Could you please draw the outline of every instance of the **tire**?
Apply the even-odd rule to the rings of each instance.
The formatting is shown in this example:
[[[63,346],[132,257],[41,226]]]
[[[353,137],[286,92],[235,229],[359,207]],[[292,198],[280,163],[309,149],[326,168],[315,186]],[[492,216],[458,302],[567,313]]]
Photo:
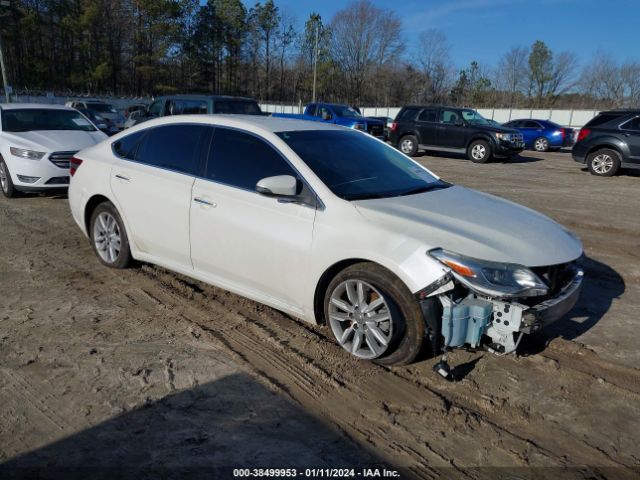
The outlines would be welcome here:
[[[492,151],[491,147],[487,141],[483,140],[474,140],[469,146],[467,150],[467,157],[475,163],[486,163],[490,161],[492,157]]]
[[[129,266],[132,260],[128,238],[123,222],[114,205],[109,202],[103,202],[96,207],[91,216],[89,227],[90,238],[92,247],[96,255],[102,264],[112,268],[123,269]],[[109,242],[105,244],[105,236],[108,231],[111,235]]]
[[[425,336],[425,323],[419,303],[400,279],[383,267],[369,262],[361,262],[348,267],[336,275],[327,288],[324,300],[324,312],[325,318],[338,344],[358,359],[370,360],[383,365],[404,365],[413,361],[421,350]],[[363,310],[376,306],[369,311],[362,311],[358,308],[362,303],[362,297],[366,306]],[[362,296],[357,285],[362,285]]]
[[[533,143],[533,149],[538,152],[545,152],[549,150],[549,140],[544,137],[540,137],[536,139],[535,139]]]
[[[621,159],[619,154],[617,151],[610,149],[601,149],[591,153],[587,157],[587,166],[591,174],[598,176],[609,177],[615,175],[621,167]]]
[[[12,198],[16,196],[17,192],[12,181],[8,168],[3,158],[0,157],[0,189],[6,198]]]
[[[416,135],[403,135],[398,142],[397,148],[406,155],[411,157],[415,156],[418,150],[418,141]]]

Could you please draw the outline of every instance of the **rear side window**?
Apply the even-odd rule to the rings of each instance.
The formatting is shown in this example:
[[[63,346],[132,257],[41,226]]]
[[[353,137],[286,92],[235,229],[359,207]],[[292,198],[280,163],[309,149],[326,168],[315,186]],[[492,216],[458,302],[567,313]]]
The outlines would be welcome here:
[[[253,191],[258,181],[266,177],[281,175],[291,175],[297,177],[294,170],[274,148],[264,141],[250,134],[235,130],[216,127],[214,134],[213,141],[210,149],[206,175],[207,178],[235,187]]]
[[[542,128],[540,124],[537,122],[529,120],[522,122],[523,123],[523,127],[526,128],[537,129]]]
[[[215,101],[215,113],[226,114],[246,114],[251,115],[260,114],[261,110],[256,102],[231,100]]]
[[[403,120],[407,121],[414,120],[420,109],[418,108],[406,108],[401,111],[398,115],[396,119],[397,120]]]
[[[169,109],[169,115],[188,114],[207,114],[207,101],[191,100],[174,100],[170,102]]]
[[[435,109],[424,109],[420,114],[418,118],[419,121],[432,122],[437,122],[437,110]]]
[[[598,126],[603,125],[613,120],[617,119],[621,117],[621,115],[615,114],[608,114],[599,114],[585,125],[585,127],[594,127]]]
[[[203,125],[183,124],[156,127],[150,129],[139,146],[135,157],[138,162],[153,166],[191,175],[201,176],[200,159],[200,148],[206,135],[210,131],[210,127]]]
[[[115,154],[120,157],[125,159],[134,160],[137,147],[144,136],[147,132],[147,130],[142,130],[126,136],[120,139],[112,144],[112,148]]]
[[[640,116],[635,118],[628,121],[622,125],[621,126],[622,129],[627,130],[640,131]]]

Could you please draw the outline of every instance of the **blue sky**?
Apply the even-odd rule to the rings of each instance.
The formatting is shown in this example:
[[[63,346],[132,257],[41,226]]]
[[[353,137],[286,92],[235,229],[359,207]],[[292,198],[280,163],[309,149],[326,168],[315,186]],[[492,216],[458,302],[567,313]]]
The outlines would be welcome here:
[[[394,0],[371,0],[379,7],[393,10],[403,23],[403,35],[409,49],[420,31],[431,28],[439,29],[445,33],[449,41],[454,62],[458,66],[464,66],[474,59],[489,66],[495,64],[500,56],[512,46],[531,45],[537,38],[545,41],[553,51],[571,50],[577,54],[581,63],[587,61],[595,51],[600,50],[612,53],[619,61],[640,60],[640,0]],[[335,12],[350,4],[349,0],[275,0],[276,5],[296,18],[299,29],[312,11],[318,11],[327,24]],[[256,1],[244,0],[249,7]]]

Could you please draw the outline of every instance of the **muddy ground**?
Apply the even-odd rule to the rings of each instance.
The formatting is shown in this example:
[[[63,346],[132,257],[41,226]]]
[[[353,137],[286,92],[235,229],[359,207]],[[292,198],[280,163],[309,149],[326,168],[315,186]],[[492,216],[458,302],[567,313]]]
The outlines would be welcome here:
[[[585,244],[586,287],[575,310],[546,333],[525,340],[519,356],[497,357],[486,353],[456,352],[451,357],[459,380],[450,384],[432,374],[433,359],[423,359],[408,367],[391,369],[353,360],[333,343],[327,328],[308,325],[253,302],[148,265],[117,272],[100,266],[70,216],[65,196],[28,196],[9,201],[0,200],[0,476],[28,476],[31,468],[65,478],[82,471],[81,478],[119,478],[129,473],[134,478],[178,478],[188,474],[214,478],[230,478],[232,471],[212,468],[381,466],[400,469],[406,478],[637,478],[640,472],[640,354],[638,337],[640,308],[640,176],[627,175],[602,180],[580,170],[567,153],[525,154],[515,163],[474,164],[457,156],[417,158],[444,179],[505,197],[544,212],[579,233]]]

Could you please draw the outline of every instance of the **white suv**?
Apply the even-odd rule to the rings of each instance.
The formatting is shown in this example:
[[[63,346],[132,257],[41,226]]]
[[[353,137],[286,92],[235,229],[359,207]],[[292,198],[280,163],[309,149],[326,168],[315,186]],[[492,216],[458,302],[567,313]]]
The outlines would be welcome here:
[[[16,191],[40,191],[69,186],[69,160],[77,151],[96,144],[109,137],[100,131],[84,116],[75,109],[62,106],[31,104],[1,104],[0,109],[0,184],[3,194],[7,197],[12,197]]]
[[[582,272],[574,263],[582,254],[582,245],[574,235],[545,216],[501,199],[444,182],[425,168],[383,142],[355,130],[315,122],[250,116],[184,115],[153,120],[116,135],[112,140],[82,151],[72,161],[69,200],[73,218],[89,238],[99,260],[109,267],[124,268],[134,259],[156,264],[250,298],[310,322],[328,323],[339,345],[356,357],[390,365],[412,362],[425,342],[436,352],[455,346],[487,344],[496,352],[513,352],[521,336],[561,317],[574,306],[581,288]]]

